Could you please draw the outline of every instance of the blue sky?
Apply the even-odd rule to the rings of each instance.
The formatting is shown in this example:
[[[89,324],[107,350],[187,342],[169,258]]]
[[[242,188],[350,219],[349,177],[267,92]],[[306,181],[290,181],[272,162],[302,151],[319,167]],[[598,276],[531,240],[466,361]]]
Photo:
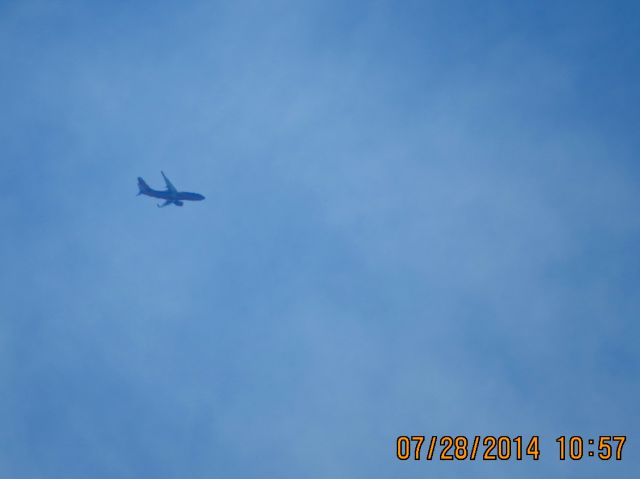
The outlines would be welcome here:
[[[640,467],[638,445],[640,265],[639,64],[640,7],[637,2],[378,1],[100,2],[25,1],[0,3],[0,146],[4,182],[0,318],[0,478],[262,477],[306,478],[539,477],[633,477]],[[397,435],[541,435],[541,462],[400,462],[394,456]],[[561,434],[589,436],[624,434],[630,436],[621,462],[559,461],[554,438]],[[162,168],[179,188],[207,195],[205,202],[157,210],[154,200],[135,196],[137,175],[160,188]]]

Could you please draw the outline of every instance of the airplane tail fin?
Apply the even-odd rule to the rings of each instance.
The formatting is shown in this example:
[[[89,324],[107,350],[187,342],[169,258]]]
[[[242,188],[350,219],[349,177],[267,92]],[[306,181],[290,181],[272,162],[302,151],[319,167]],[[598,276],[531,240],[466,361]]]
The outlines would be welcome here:
[[[144,194],[150,190],[150,188],[143,179],[142,177],[138,177],[138,184],[139,190],[138,195]]]

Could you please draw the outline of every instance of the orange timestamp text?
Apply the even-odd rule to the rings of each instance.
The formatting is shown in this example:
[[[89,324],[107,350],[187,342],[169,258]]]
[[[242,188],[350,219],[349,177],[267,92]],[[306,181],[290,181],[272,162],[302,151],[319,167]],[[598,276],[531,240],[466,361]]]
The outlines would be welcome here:
[[[414,436],[398,436],[396,442],[396,457],[400,460],[437,460],[446,461],[463,460],[504,461],[514,459],[520,461],[526,458],[536,461],[540,459],[540,438],[537,434],[527,438],[520,436],[447,436],[431,436],[427,438],[421,435]],[[555,440],[559,446],[559,460],[566,460],[567,456],[572,460],[579,460],[585,457],[596,457],[602,460],[622,460],[622,449],[627,436],[602,436],[584,439],[580,436],[560,436]]]

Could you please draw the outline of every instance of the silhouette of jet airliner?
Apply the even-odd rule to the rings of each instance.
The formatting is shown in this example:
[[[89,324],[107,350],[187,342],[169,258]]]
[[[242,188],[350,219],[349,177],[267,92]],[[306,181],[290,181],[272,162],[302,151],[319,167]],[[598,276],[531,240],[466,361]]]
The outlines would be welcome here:
[[[162,205],[158,204],[157,207],[164,207],[173,204],[179,206],[183,206],[183,201],[200,201],[206,198],[202,195],[197,193],[187,192],[179,192],[169,180],[161,170],[167,189],[165,191],[155,190],[149,187],[141,177],[138,177],[138,183],[139,191],[138,195],[146,195],[152,197],[164,199],[165,201]]]

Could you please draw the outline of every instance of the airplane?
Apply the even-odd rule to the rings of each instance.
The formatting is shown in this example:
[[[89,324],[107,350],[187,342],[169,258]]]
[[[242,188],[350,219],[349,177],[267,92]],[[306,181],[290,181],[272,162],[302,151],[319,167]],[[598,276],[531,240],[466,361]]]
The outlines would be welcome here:
[[[163,199],[166,201],[161,205],[156,205],[160,208],[173,204],[177,206],[183,206],[183,201],[200,201],[206,198],[202,195],[197,193],[185,192],[179,192],[162,171],[161,172],[167,188],[165,191],[155,190],[149,187],[143,179],[142,177],[138,177],[138,183],[139,191],[137,196],[143,195]]]

